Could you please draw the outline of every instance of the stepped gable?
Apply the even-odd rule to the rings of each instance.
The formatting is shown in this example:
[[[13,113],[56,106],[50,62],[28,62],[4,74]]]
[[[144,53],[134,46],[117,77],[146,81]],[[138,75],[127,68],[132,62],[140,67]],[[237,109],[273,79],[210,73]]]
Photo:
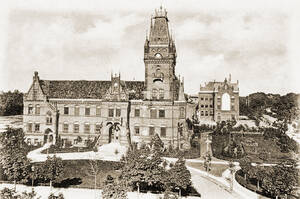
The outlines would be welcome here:
[[[111,86],[111,81],[98,81],[76,80],[40,80],[39,82],[43,91],[46,96],[50,98],[81,99],[104,99],[106,92]],[[125,86],[128,93],[134,90],[134,98],[140,99],[144,98],[143,97],[144,82],[140,81],[125,81]]]

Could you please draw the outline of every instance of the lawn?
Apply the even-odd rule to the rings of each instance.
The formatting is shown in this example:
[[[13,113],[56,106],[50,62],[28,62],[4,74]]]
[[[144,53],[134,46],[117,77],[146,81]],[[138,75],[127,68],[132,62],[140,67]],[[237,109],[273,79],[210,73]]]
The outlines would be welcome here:
[[[292,157],[291,153],[282,153],[279,147],[274,139],[266,139],[261,135],[245,135],[243,136],[236,136],[235,139],[239,139],[240,142],[244,142],[248,139],[253,139],[258,145],[257,149],[257,153],[254,153],[250,151],[247,147],[244,147],[247,155],[253,162],[260,162],[277,163],[285,159],[290,159],[288,158]],[[226,135],[219,135],[213,134],[212,139],[212,148],[213,156],[220,159],[238,161],[238,159],[232,158],[227,157],[222,154],[222,150],[228,141],[228,136]],[[263,160],[259,158],[259,153],[262,153],[261,152],[269,154],[267,160]]]
[[[64,165],[64,172],[62,177],[59,183],[52,184],[56,187],[64,187],[85,188],[94,188],[94,176],[90,175],[89,171],[91,167],[89,163],[89,160],[65,160],[63,161]],[[119,162],[105,161],[98,160],[100,163],[101,170],[99,174],[97,176],[97,188],[101,189],[103,186],[106,179],[107,175],[110,175],[115,178],[115,177],[119,175],[119,170],[122,165],[123,164]]]
[[[211,164],[211,171],[208,172],[213,175],[218,177],[222,177],[222,173],[227,169],[229,168],[228,165],[220,164]],[[191,167],[204,171],[205,171],[205,169],[203,165],[203,163],[195,162],[187,162],[186,164]]]

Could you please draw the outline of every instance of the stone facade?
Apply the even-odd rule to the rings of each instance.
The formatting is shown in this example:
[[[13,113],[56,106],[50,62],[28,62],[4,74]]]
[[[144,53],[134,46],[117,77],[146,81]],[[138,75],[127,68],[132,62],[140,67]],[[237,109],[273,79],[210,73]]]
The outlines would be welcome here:
[[[235,83],[231,81],[231,76],[228,80],[225,78],[224,82],[208,82],[204,87],[200,86],[200,90],[198,99],[199,101],[198,108],[199,106],[198,113],[198,117],[203,121],[223,121],[235,119],[238,120],[239,114],[239,92],[238,81]]]
[[[176,50],[174,41],[169,32],[167,12],[160,8],[151,19],[151,23],[150,34],[147,36],[144,47],[145,81],[123,81],[120,74],[111,75],[111,81],[63,81],[41,80],[37,72],[34,73],[33,82],[28,92],[24,97],[24,130],[26,135],[27,141],[33,144],[38,142],[42,143],[55,141],[59,135],[64,143],[76,144],[79,136],[84,141],[96,138],[98,144],[106,144],[112,142],[119,142],[124,145],[127,145],[130,136],[131,141],[139,143],[143,142],[148,143],[153,135],[157,133],[166,145],[172,144],[175,146],[182,147],[184,143],[184,131],[178,131],[179,127],[185,123],[187,105],[184,94],[184,85],[183,81],[175,75],[176,57]]]

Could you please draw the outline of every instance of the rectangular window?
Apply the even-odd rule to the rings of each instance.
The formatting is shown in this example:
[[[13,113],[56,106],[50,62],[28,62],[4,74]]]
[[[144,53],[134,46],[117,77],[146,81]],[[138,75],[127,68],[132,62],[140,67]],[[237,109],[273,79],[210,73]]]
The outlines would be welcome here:
[[[134,129],[135,135],[140,135],[140,128],[137,126],[135,126]]]
[[[114,109],[109,109],[108,116],[109,117],[114,117]]]
[[[221,109],[221,105],[218,105],[217,108],[218,109],[220,110]]]
[[[210,116],[213,116],[213,111],[210,111]]]
[[[208,108],[208,105],[206,103],[205,108]]]
[[[210,108],[213,108],[213,106],[214,105],[210,104]]]
[[[149,134],[150,136],[154,135],[155,131],[155,128],[153,127],[149,127]]]
[[[159,118],[165,118],[165,110],[159,110]]]
[[[235,106],[233,104],[231,107],[231,110],[235,111],[233,110],[235,110]]]
[[[30,105],[28,107],[28,114],[33,114],[33,107],[34,106]]]
[[[75,116],[79,116],[79,109],[80,111],[79,106],[75,106],[74,111]]]
[[[205,116],[208,116],[208,111],[205,111]]]
[[[209,100],[207,99],[209,98],[205,98],[205,101]]]
[[[135,109],[135,117],[140,117],[140,109]]]
[[[84,133],[90,133],[90,125],[88,124],[84,124]]]
[[[40,124],[35,124],[35,132],[39,132],[40,130]]]
[[[38,115],[40,114],[40,105],[36,105],[35,110],[35,114]]]
[[[63,132],[66,133],[68,132],[68,127],[70,126],[66,123],[64,123],[63,126]]]
[[[117,108],[116,111],[116,117],[120,117],[121,115],[121,109]]]
[[[150,118],[153,119],[157,118],[157,113],[156,109],[150,109]]]
[[[205,98],[201,98],[202,102],[204,99]]]
[[[96,107],[96,116],[101,116],[101,111],[100,107]]]
[[[201,111],[201,116],[204,116],[204,111]]]
[[[101,124],[96,124],[95,127],[95,133],[96,133],[100,134],[101,132]]]
[[[201,108],[204,108],[204,106],[205,105],[201,104]]]
[[[28,132],[32,132],[32,123],[28,123],[28,130],[27,128]]]
[[[85,107],[85,115],[88,116],[90,115],[90,108],[89,107]]]
[[[79,124],[77,123],[75,123],[73,127],[74,134],[75,133],[79,133]]]
[[[161,127],[161,137],[165,138],[166,136],[166,127]]]
[[[69,107],[64,107],[64,115],[68,115],[69,113]]]

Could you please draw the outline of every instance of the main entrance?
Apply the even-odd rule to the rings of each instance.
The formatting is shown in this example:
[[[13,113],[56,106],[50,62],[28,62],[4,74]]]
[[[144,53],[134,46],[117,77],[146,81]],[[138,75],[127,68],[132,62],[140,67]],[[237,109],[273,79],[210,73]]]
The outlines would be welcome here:
[[[107,126],[109,126],[109,130],[108,143],[119,141],[120,131],[120,123],[116,122],[115,123],[109,122],[108,121]]]
[[[44,136],[44,143],[51,142],[53,141],[53,131],[49,128],[48,127],[45,131]]]

